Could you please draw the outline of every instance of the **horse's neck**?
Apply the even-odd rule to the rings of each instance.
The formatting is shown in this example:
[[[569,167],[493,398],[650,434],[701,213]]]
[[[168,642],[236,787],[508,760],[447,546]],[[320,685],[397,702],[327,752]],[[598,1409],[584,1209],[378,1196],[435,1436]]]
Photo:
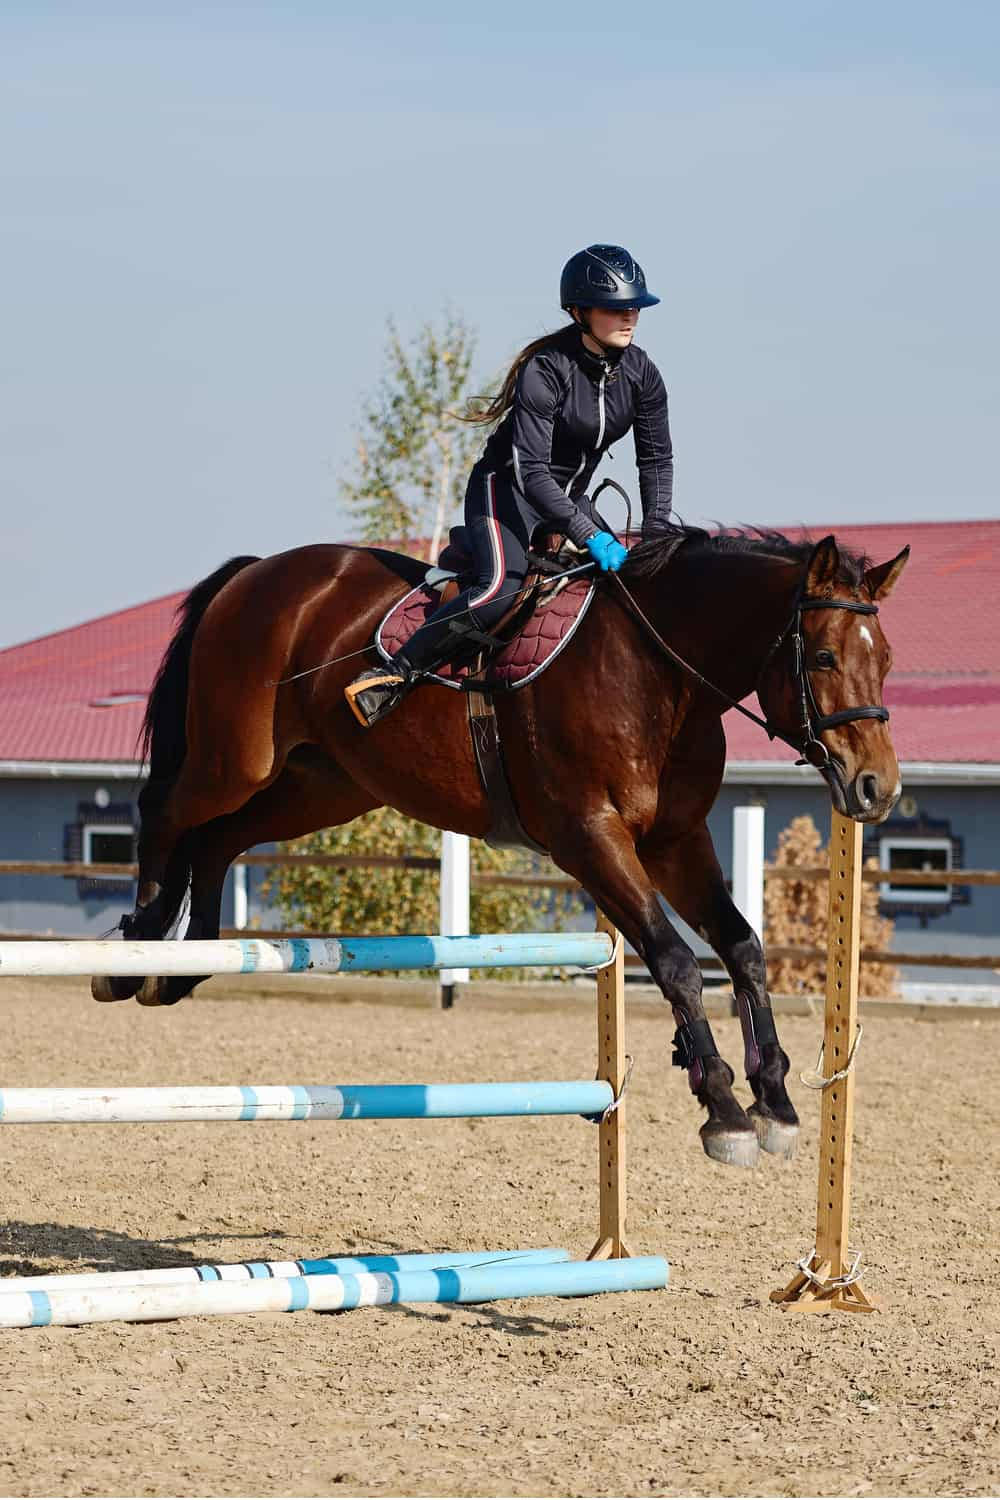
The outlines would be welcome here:
[[[760,554],[705,551],[696,555],[679,554],[659,578],[645,582],[635,590],[637,598],[666,641],[711,682],[737,700],[752,692],[770,649],[790,619],[801,578],[801,567],[783,558]]]

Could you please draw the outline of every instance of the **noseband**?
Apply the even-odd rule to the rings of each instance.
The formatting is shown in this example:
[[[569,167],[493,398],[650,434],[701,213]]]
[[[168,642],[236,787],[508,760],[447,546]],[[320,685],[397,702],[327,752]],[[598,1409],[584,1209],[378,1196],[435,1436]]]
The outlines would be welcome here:
[[[849,722],[869,719],[887,723],[890,716],[885,706],[863,705],[824,715],[819,710],[806,663],[802,619],[803,611],[815,609],[842,609],[860,615],[878,615],[877,604],[799,597],[791,618],[768,651],[757,677],[757,689],[769,665],[786,639],[791,639],[793,655],[792,673],[799,709],[798,734],[794,737],[776,728],[770,720],[757,715],[712,683],[667,644],[640,607],[619,575],[610,575],[628,607],[667,658],[734,709],[764,729],[771,740],[779,739],[800,754],[799,764],[811,764],[828,780],[834,776],[845,791],[841,769],[818,736],[824,731]]]

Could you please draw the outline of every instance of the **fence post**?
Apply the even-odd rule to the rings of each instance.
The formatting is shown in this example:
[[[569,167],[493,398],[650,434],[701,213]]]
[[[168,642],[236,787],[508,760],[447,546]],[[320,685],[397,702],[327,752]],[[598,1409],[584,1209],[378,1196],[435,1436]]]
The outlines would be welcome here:
[[[463,936],[469,934],[470,890],[470,844],[468,836],[443,830],[441,846],[440,881],[440,931],[443,936]],[[440,974],[440,1004],[443,1009],[451,1008],[454,1004],[456,984],[468,983],[470,975],[467,969],[443,969]]]
[[[249,911],[248,881],[247,866],[242,863],[235,863],[233,867],[233,926],[237,929],[244,929],[248,927]]]
[[[763,938],[764,856],[764,838],[765,810],[763,805],[754,804],[733,807],[733,822],[732,891],[734,902],[759,938]]]

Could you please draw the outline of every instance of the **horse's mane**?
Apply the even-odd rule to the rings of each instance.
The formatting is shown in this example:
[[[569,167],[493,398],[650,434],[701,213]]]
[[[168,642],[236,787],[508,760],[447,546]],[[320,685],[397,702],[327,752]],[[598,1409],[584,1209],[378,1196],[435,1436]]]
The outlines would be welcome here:
[[[687,552],[710,554],[737,554],[765,557],[779,557],[804,566],[808,563],[817,540],[808,536],[793,540],[777,530],[760,527],[725,527],[713,532],[697,527],[678,523],[665,526],[630,550],[623,572],[638,578],[654,578],[664,570],[681,547]],[[839,561],[836,582],[853,590],[860,589],[866,571],[872,563],[865,554],[838,544]]]

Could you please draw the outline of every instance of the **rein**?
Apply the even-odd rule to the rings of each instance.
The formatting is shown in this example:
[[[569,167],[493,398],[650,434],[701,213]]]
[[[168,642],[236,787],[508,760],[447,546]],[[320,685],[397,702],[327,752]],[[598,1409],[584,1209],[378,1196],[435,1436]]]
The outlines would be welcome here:
[[[801,716],[798,737],[794,738],[778,729],[770,722],[747,708],[708,679],[664,640],[619,575],[615,572],[611,576],[628,611],[632,613],[668,660],[735,710],[765,730],[771,740],[778,739],[800,754],[799,765],[810,764],[824,774],[839,775],[839,770],[826,747],[818,737],[823,731],[844,723],[866,719],[888,722],[890,712],[883,706],[863,705],[824,715],[820,713],[806,665],[802,620],[802,611],[812,609],[843,609],[857,614],[877,615],[877,604],[800,597],[789,620],[768,651],[757,675],[757,685],[772,659],[790,633],[793,647],[793,678],[797,691]]]

